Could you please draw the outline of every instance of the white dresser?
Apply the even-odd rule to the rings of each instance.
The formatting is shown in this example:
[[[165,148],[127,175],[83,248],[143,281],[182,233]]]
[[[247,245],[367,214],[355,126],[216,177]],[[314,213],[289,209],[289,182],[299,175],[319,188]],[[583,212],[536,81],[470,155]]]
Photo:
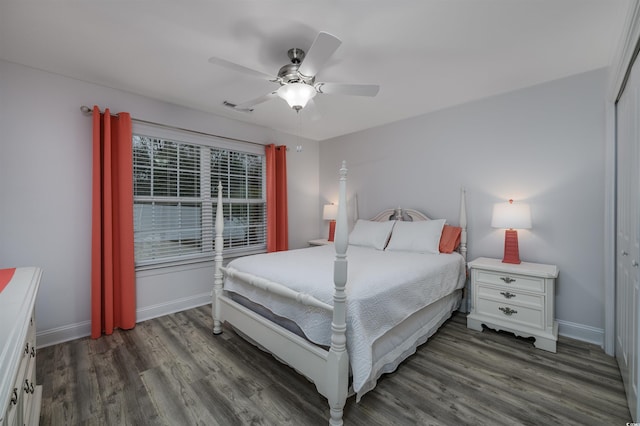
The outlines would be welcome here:
[[[468,264],[471,271],[471,285],[472,301],[471,311],[467,318],[467,327],[482,332],[482,324],[494,329],[508,331],[521,336],[535,338],[535,347],[556,353],[558,326],[554,318],[555,302],[555,281],[559,272],[557,266],[523,262],[519,264],[502,263],[500,259],[478,258]]]
[[[35,425],[39,424],[39,418],[42,394],[42,387],[36,385],[36,332],[34,312],[35,302],[42,273],[40,268],[17,268],[11,279],[0,295],[0,342],[1,346],[0,359],[0,426]]]

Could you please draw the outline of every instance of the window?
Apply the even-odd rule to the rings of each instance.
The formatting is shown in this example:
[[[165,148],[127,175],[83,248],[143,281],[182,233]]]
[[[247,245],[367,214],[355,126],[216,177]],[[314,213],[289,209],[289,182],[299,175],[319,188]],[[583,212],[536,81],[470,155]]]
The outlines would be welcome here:
[[[179,262],[213,255],[215,235],[215,217],[218,181],[223,185],[224,243],[225,253],[238,255],[266,251],[265,155],[254,147],[246,151],[226,146],[214,146],[215,141],[201,140],[195,143],[164,137],[148,136],[134,129],[133,143],[134,219],[134,238],[136,266],[166,262]],[[182,135],[181,139],[189,139],[188,135]]]

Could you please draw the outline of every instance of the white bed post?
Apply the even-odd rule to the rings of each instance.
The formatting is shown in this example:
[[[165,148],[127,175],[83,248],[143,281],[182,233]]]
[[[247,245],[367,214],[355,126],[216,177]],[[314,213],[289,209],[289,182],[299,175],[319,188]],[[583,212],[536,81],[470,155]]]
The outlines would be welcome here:
[[[467,259],[467,225],[466,202],[466,191],[464,187],[462,187],[461,190],[460,211],[459,214],[459,226],[463,229],[461,230],[460,249],[460,253],[464,259],[466,263]]]
[[[460,242],[459,251],[465,262],[465,270],[467,263],[467,225],[466,202],[466,191],[464,187],[461,187],[459,221],[459,225],[461,228]],[[465,286],[461,302],[460,309],[467,314],[470,310],[470,289],[468,279],[468,275],[465,281]]]
[[[346,346],[346,296],[345,289],[347,278],[347,260],[346,253],[348,245],[348,233],[346,187],[346,177],[347,173],[346,162],[343,161],[340,171],[338,211],[334,244],[336,252],[336,258],[334,264],[334,282],[335,286],[331,344],[327,360],[328,378],[328,399],[330,407],[329,425],[342,425],[343,410],[346,402],[348,387],[348,372],[349,364]]]
[[[220,305],[219,298],[222,294],[223,284],[223,273],[221,269],[223,261],[223,233],[224,225],[222,195],[222,185],[220,181],[218,184],[218,192],[215,227],[215,255],[214,260],[215,264],[214,281],[212,307],[214,324],[213,333],[217,335],[222,333],[220,311]]]
[[[357,193],[355,193],[353,198],[354,200],[354,210],[353,208],[354,213],[353,216],[353,220],[354,224],[356,223],[359,218],[358,203]]]

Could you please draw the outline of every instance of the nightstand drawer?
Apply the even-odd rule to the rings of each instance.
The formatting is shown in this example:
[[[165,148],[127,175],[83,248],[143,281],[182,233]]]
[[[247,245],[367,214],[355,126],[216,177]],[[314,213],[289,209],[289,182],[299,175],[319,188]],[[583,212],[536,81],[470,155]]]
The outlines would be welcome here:
[[[543,328],[544,320],[543,310],[531,308],[523,306],[510,304],[488,299],[478,299],[477,306],[477,314],[497,318],[495,319],[506,320],[510,323],[518,324],[541,329]]]
[[[499,288],[482,285],[478,285],[477,288],[478,298],[486,298],[491,299],[497,302],[519,305],[536,309],[543,310],[544,299],[543,295],[530,294],[519,292],[514,290],[508,289],[503,286]]]
[[[544,293],[545,289],[545,282],[544,278],[507,273],[487,271],[485,270],[475,270],[476,276],[476,281],[479,283],[484,283],[502,286],[506,288],[511,288]]]

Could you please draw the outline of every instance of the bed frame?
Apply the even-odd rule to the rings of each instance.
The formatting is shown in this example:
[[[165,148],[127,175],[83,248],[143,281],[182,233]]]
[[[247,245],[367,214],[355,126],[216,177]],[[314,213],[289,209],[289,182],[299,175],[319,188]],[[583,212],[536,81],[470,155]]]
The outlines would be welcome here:
[[[222,333],[222,323],[225,321],[313,382],[316,386],[319,393],[327,398],[330,406],[329,425],[342,425],[343,410],[348,396],[349,376],[349,359],[346,346],[346,298],[348,230],[347,214],[346,185],[347,169],[344,161],[339,173],[339,197],[335,241],[336,258],[334,262],[334,288],[333,307],[307,294],[299,293],[280,284],[253,275],[231,271],[223,267],[223,228],[222,185],[218,184],[218,197],[215,227],[215,269],[212,307],[214,323],[213,333],[217,335]],[[291,299],[299,303],[324,309],[332,313],[331,344],[328,351],[306,340],[259,315],[232,300],[223,293],[223,279],[225,273],[262,289]],[[430,220],[425,216],[416,210],[404,209],[387,209],[371,220],[386,221],[393,214],[405,215],[405,220]],[[464,188],[461,192],[460,219],[459,225],[462,229],[460,247],[459,251],[466,260],[467,242]]]

